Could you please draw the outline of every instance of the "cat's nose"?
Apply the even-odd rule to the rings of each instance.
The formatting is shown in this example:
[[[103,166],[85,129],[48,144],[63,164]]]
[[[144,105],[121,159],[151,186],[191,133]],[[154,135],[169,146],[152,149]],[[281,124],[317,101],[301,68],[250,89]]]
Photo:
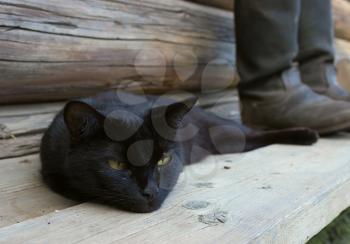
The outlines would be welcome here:
[[[152,200],[154,199],[156,194],[153,192],[148,191],[144,191],[143,193],[143,197],[144,195],[147,199]]]
[[[147,199],[151,200],[155,199],[159,191],[159,189],[157,185],[152,182],[148,182],[147,186],[144,189],[142,193]]]

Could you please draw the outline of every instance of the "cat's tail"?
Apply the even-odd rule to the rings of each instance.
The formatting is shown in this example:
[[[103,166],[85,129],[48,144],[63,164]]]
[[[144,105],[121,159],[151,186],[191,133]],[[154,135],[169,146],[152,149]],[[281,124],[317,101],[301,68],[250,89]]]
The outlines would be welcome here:
[[[305,128],[289,128],[291,129],[286,129],[266,131],[253,131],[246,135],[246,142],[245,151],[248,151],[273,144],[281,144],[304,145],[311,145],[317,142],[319,136],[317,132],[311,129]]]

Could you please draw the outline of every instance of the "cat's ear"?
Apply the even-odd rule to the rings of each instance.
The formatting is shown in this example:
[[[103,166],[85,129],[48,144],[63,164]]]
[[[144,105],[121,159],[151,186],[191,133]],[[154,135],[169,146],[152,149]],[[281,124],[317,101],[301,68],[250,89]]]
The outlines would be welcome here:
[[[77,101],[72,101],[67,103],[64,109],[64,119],[67,126],[71,135],[71,138],[76,141],[86,138],[92,135],[102,128],[105,117],[89,105],[83,102]]]
[[[175,129],[179,128],[183,119],[188,112],[193,108],[196,103],[198,99],[199,98],[193,97],[190,98],[183,101],[173,103],[169,105],[152,109],[152,118],[153,122],[160,119],[165,120],[168,125]]]

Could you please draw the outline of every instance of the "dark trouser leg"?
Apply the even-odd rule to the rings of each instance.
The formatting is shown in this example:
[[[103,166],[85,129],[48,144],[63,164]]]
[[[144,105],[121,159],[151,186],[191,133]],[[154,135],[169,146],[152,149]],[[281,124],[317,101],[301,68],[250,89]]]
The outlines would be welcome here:
[[[327,95],[335,99],[346,100],[350,100],[349,94],[338,85],[334,63],[333,27],[332,16],[332,9],[331,0],[303,0],[301,3],[301,14],[299,24],[299,52],[296,60],[299,64],[302,80],[305,83],[312,87],[315,92]]]
[[[332,100],[326,96],[318,95],[305,85],[301,83],[298,69],[291,67],[298,52],[298,31],[301,2],[310,0],[236,0],[235,7],[236,18],[237,56],[237,63],[241,81],[239,88],[242,121],[249,125],[270,128],[307,127],[315,129],[322,133],[328,133],[350,128],[350,104],[345,102]]]
[[[261,80],[263,78],[271,76],[281,72],[291,67],[293,60],[296,56],[298,51],[298,20],[300,13],[300,0],[236,0],[235,5],[236,12],[235,19],[237,46],[237,64],[242,81],[241,86]]]

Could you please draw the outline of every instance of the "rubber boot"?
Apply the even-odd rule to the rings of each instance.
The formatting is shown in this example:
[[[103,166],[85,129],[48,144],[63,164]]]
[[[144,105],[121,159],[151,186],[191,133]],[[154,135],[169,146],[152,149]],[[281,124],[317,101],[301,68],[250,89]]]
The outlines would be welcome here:
[[[337,101],[316,93],[310,88],[301,82],[299,71],[292,63],[298,52],[298,30],[301,4],[301,0],[236,0],[235,5],[236,12],[237,64],[239,73],[241,77],[241,82],[238,87],[240,99],[242,121],[249,126],[272,129],[280,129],[294,127],[308,127],[318,131],[321,135],[350,129],[350,104],[343,101]]]
[[[350,94],[338,83],[336,69],[334,63],[335,59],[333,38],[334,39],[332,15],[332,6],[330,0],[306,0],[301,2],[301,13],[299,23],[299,35],[298,39],[299,45],[299,52],[295,61],[299,63],[302,80],[305,84],[309,85],[313,90],[320,94],[326,95],[337,100],[341,100],[350,101]]]

